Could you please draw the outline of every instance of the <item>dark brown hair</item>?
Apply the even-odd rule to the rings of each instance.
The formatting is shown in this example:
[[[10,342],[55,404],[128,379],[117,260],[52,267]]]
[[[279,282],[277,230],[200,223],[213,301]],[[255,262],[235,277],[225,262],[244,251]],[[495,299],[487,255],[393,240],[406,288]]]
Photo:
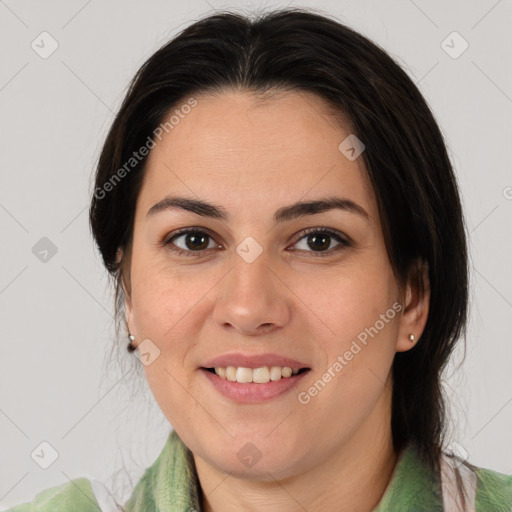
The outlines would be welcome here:
[[[174,107],[194,94],[220,92],[230,88],[262,95],[270,91],[298,90],[314,93],[350,124],[351,130],[366,146],[362,155],[377,201],[389,259],[398,282],[402,286],[411,275],[421,288],[421,263],[427,263],[431,293],[429,313],[425,329],[417,345],[409,351],[396,353],[393,364],[392,432],[394,447],[398,453],[409,441],[416,445],[423,461],[439,474],[439,458],[446,428],[446,407],[442,386],[442,374],[457,341],[466,331],[468,300],[468,270],[466,232],[457,184],[442,135],[431,111],[415,84],[398,64],[380,47],[352,29],[326,16],[301,9],[286,9],[262,14],[254,18],[231,12],[217,13],[192,24],[153,54],[136,73],[106,139],[98,164],[90,210],[90,225],[105,265],[116,282],[116,319],[120,318],[124,300],[122,282],[129,289],[130,252],[136,200],[141,186],[146,158],[142,159],[113,184],[113,179],[138,148],[142,147]],[[115,258],[120,248],[124,251],[122,259]],[[110,181],[112,185],[107,193],[104,185]]]

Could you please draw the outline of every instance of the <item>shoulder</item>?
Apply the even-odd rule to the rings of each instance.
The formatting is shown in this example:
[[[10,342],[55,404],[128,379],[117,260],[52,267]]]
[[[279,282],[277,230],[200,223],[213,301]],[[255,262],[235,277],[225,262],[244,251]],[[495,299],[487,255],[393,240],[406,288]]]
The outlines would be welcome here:
[[[20,504],[4,512],[117,512],[121,510],[128,512],[143,512],[157,510],[168,510],[171,503],[175,510],[200,510],[199,495],[199,484],[192,454],[188,448],[181,440],[176,431],[172,430],[163,449],[154,463],[148,467],[134,488],[128,500],[121,508],[104,485],[97,479],[79,478],[38,493],[32,502]]]
[[[486,468],[477,466],[452,454],[444,453],[441,459],[441,476],[443,503],[446,510],[461,510],[462,493],[463,491],[469,511],[477,512],[512,512],[512,475],[508,475]]]
[[[475,499],[476,510],[481,511],[510,512],[512,509],[512,475],[507,475],[490,469],[478,467],[474,467],[477,478],[477,483]]]
[[[5,512],[100,512],[104,510],[116,510],[103,508],[98,501],[98,497],[104,499],[105,488],[96,480],[92,480],[82,477],[48,489],[39,492],[33,500],[10,508]]]

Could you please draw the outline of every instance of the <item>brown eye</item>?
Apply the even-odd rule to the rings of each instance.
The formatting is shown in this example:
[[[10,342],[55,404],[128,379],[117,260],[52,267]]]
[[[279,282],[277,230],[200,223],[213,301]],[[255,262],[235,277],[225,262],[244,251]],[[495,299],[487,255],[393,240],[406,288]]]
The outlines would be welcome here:
[[[293,251],[297,250],[310,253],[314,256],[328,256],[352,245],[343,235],[329,228],[309,228],[303,232],[303,235],[294,245],[302,244],[302,246],[291,250]],[[200,256],[208,249],[221,248],[210,235],[204,231],[197,229],[184,229],[173,234],[165,240],[162,244],[178,255],[184,255],[193,257]],[[333,239],[337,245],[333,246]]]
[[[329,255],[351,245],[349,241],[344,238],[341,234],[328,228],[309,228],[301,238],[301,239],[293,245],[302,244],[302,247],[299,247],[298,250],[307,252],[316,253],[322,257],[326,252]],[[338,244],[332,248],[332,242],[333,238]]]
[[[186,229],[178,232],[163,242],[163,245],[168,247],[174,252],[181,255],[194,256],[199,256],[207,249],[218,247],[218,244],[215,243],[210,235],[203,231],[195,229]]]

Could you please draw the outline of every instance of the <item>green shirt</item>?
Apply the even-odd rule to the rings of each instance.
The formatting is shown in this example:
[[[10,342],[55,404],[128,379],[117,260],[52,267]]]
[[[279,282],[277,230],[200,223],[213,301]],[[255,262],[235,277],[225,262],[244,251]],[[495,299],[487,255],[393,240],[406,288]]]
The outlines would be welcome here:
[[[152,466],[148,467],[123,508],[127,512],[200,512],[200,488],[192,454],[173,429],[162,451]],[[448,483],[453,474],[448,464],[443,463],[447,475],[439,481],[429,469],[422,465],[414,447],[410,445],[401,452],[389,483],[378,505],[372,512],[437,512],[457,510],[448,499],[453,490]],[[113,512],[118,510],[106,490],[99,482],[85,478],[79,478],[65,484],[40,492],[32,502],[16,506],[6,512]],[[506,475],[488,469],[478,468],[473,476],[465,466],[460,465],[461,473],[467,480],[470,510],[477,512],[512,512],[512,475]]]

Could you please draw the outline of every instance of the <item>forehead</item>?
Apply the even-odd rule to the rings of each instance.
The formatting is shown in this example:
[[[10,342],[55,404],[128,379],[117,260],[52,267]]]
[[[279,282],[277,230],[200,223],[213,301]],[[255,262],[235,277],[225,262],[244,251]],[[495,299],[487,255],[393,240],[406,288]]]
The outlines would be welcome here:
[[[328,195],[343,195],[362,204],[373,218],[375,211],[374,199],[362,158],[351,161],[340,151],[339,146],[351,133],[349,126],[339,116],[335,117],[325,101],[312,93],[300,91],[288,92],[262,99],[249,92],[225,91],[220,93],[195,95],[196,105],[174,117],[174,124],[163,132],[161,141],[155,139],[156,145],[149,155],[139,202],[145,214],[149,207],[167,194],[173,192],[209,199],[216,203],[260,210],[266,206],[274,207],[294,201]],[[174,106],[171,114],[187,103],[188,97]]]

